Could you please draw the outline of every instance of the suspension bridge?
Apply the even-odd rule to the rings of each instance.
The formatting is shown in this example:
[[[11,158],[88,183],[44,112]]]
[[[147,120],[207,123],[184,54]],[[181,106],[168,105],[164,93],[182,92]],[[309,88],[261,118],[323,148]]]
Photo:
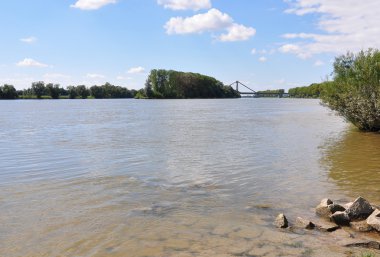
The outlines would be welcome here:
[[[242,97],[251,97],[255,98],[264,97],[276,97],[280,98],[284,97],[288,97],[289,95],[288,93],[284,93],[280,92],[277,93],[273,92],[258,92],[245,85],[239,81],[237,81],[230,84],[231,87],[235,86],[235,90],[240,93],[241,96],[242,94]],[[239,85],[241,89],[243,87],[245,91],[243,91],[239,90]]]

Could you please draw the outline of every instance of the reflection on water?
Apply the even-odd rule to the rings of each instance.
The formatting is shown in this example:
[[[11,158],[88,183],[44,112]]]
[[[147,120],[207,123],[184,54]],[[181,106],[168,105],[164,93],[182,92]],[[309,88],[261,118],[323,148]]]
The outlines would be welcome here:
[[[325,154],[324,161],[330,171],[329,176],[339,187],[352,197],[356,197],[360,195],[367,198],[375,203],[380,203],[380,134],[376,133],[362,133],[355,129],[350,129],[337,140],[332,143],[331,144]]]
[[[326,148],[318,148],[329,140],[335,142],[349,127],[339,118],[332,115],[315,100],[275,99],[235,99],[222,100],[138,101],[134,100],[54,101],[0,101],[0,162],[0,256],[245,256],[308,256],[311,252],[316,256],[332,256],[327,253],[333,251],[335,256],[346,256],[343,250],[334,246],[332,240],[313,232],[291,233],[274,229],[272,222],[278,212],[285,212],[291,219],[301,215],[314,215],[311,210],[323,197],[347,197],[347,190],[356,194],[355,188],[341,186],[340,178],[345,177],[348,167],[339,170],[341,157],[349,146],[344,139],[338,145],[344,150],[327,150],[327,158],[331,166],[332,182],[327,179],[329,168],[319,162],[326,154]],[[375,171],[378,160],[376,155],[361,155],[360,163],[364,158]],[[368,183],[372,189],[378,184],[374,177]],[[358,158],[357,154],[345,158]]]

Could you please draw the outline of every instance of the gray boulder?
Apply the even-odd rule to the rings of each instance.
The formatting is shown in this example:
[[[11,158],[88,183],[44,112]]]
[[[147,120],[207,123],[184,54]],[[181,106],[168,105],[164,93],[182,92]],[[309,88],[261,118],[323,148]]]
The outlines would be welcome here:
[[[351,202],[344,204],[343,208],[344,207],[346,209],[348,209],[352,206],[353,202]]]
[[[330,216],[331,220],[335,222],[336,224],[344,226],[348,226],[350,222],[350,218],[346,212],[338,211],[336,212]]]
[[[346,208],[338,204],[334,203],[329,205],[328,206],[328,207],[330,211],[332,214],[338,211],[346,211]]]
[[[304,219],[300,217],[297,217],[295,224],[296,227],[307,229],[313,229],[315,228],[315,224],[308,220]]]
[[[380,210],[378,209],[376,209],[368,218],[366,221],[368,225],[369,225],[374,229],[380,232]]]
[[[316,208],[316,212],[319,216],[323,217],[328,218],[332,213],[329,207],[329,205],[333,204],[333,203],[330,199],[326,198],[325,200],[324,198]]]
[[[353,203],[346,211],[347,214],[351,220],[365,219],[369,217],[372,213],[373,212],[373,208],[372,207],[368,201],[361,197],[358,197]]]
[[[278,228],[287,228],[289,224],[288,225],[288,221],[286,217],[282,212],[281,214],[279,214],[276,218],[274,222],[274,225]]]

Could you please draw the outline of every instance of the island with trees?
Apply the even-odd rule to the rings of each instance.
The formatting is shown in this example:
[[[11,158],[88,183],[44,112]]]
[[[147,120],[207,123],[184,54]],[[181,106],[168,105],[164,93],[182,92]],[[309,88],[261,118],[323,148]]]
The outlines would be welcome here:
[[[239,98],[240,94],[230,86],[226,86],[221,82],[212,77],[196,73],[186,72],[182,72],[171,70],[166,70],[161,69],[157,70],[152,70],[149,75],[145,84],[144,92],[138,92],[138,97],[147,98],[159,98],[157,99],[166,98],[176,99],[195,98]]]

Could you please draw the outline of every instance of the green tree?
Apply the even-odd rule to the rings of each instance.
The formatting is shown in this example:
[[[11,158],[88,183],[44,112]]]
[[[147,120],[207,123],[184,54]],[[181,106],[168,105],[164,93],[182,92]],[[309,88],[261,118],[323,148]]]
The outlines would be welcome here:
[[[75,99],[78,95],[77,90],[75,86],[68,86],[67,89],[69,98],[71,99]]]
[[[82,99],[86,99],[90,94],[90,92],[86,87],[85,85],[80,85],[76,87],[76,91],[77,95],[81,97]]]
[[[323,103],[337,112],[351,122],[361,130],[368,131],[380,131],[380,54],[379,50],[369,49],[369,50],[360,52],[356,54],[350,53],[337,57],[334,63],[334,82],[327,87],[321,96]]]
[[[53,98],[51,99],[57,99],[59,98],[60,90],[60,86],[58,84],[54,84],[50,83],[46,85],[46,90],[48,94]]]
[[[17,92],[13,85],[10,85],[6,84],[0,87],[0,99],[16,99],[18,96]]]
[[[104,98],[104,92],[103,88],[95,85],[90,88],[91,95],[95,98],[98,99]]]
[[[32,86],[31,88],[34,95],[39,99],[41,99],[42,95],[46,94],[46,90],[45,83],[42,81],[38,81],[40,82],[34,82],[33,81]]]

